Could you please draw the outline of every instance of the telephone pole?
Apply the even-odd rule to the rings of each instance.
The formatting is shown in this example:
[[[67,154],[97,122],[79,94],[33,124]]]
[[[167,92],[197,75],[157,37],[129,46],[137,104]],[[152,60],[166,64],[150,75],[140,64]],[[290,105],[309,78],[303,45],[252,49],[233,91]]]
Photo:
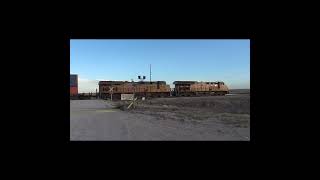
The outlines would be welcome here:
[[[151,63],[150,65],[150,85],[151,83]]]

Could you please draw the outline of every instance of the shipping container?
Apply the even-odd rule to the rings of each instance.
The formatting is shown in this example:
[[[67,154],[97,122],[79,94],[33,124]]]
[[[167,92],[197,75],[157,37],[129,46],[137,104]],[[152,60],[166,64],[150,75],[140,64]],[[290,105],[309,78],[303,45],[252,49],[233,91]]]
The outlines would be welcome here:
[[[70,76],[70,87],[78,87],[78,75],[72,74]]]
[[[70,87],[70,96],[74,96],[78,94],[78,87]]]

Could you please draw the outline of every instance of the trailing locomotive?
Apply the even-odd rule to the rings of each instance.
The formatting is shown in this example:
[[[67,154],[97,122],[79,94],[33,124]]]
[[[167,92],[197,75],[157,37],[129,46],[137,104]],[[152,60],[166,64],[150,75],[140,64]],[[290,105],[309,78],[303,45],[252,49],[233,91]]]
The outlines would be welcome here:
[[[175,86],[173,95],[176,96],[192,96],[211,95],[224,95],[229,93],[229,89],[228,88],[224,83],[225,82],[216,81],[218,82],[206,82],[188,81],[176,81],[173,83]]]
[[[102,99],[110,98],[112,93],[112,98],[116,99],[120,99],[121,98],[121,94],[134,94],[137,98],[144,97],[167,97],[171,95],[171,93],[170,86],[165,83],[167,82],[163,81],[143,82],[144,81],[139,82],[117,81],[99,81],[99,94]]]

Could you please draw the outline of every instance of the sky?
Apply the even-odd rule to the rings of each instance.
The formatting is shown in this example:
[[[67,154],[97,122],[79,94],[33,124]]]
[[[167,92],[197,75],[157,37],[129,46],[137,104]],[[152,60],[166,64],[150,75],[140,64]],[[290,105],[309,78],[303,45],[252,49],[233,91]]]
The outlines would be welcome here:
[[[110,39],[106,40],[82,40],[74,39],[70,41],[70,74],[78,74],[78,83],[79,93],[88,92],[95,92],[100,80],[110,80],[131,81],[131,79],[138,81],[138,75],[145,76],[148,82],[150,78],[150,63],[151,65],[151,81],[165,81],[173,88],[173,82],[179,80],[202,81],[223,81],[231,89],[250,89],[250,39],[226,40],[199,40],[195,39],[183,40],[179,39],[175,40],[171,39],[158,40],[154,39],[147,40],[129,39],[114,40]]]

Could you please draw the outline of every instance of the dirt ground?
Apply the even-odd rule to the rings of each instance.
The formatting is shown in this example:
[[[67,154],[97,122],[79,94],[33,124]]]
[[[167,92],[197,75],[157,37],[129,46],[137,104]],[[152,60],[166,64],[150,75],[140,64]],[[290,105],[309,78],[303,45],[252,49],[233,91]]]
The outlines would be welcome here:
[[[97,141],[130,140],[136,140],[143,141],[148,140],[191,141],[208,141],[250,141],[250,94],[241,94],[243,93],[224,96],[198,97],[160,98],[142,101],[138,101],[135,109],[126,109],[129,102],[121,101],[99,100],[70,100],[70,140],[82,141],[91,140]]]
[[[196,123],[200,124],[213,122],[214,123],[220,123],[228,126],[232,128],[239,128],[246,129],[246,136],[249,137],[250,123],[250,94],[239,94],[231,96],[220,96],[198,97],[159,98],[148,100],[142,101],[138,101],[134,109],[127,110],[128,102],[122,101],[114,102],[114,105],[125,111],[135,114],[139,114],[150,115],[154,117],[158,120],[170,120],[183,122]]]
[[[114,141],[112,140],[120,141],[134,140],[145,141],[163,141],[198,141],[250,141],[250,94],[235,94],[228,96],[196,97],[164,98],[160,98],[142,101],[140,100],[134,109],[127,110],[128,102],[120,101],[98,100],[70,100],[70,141]]]

